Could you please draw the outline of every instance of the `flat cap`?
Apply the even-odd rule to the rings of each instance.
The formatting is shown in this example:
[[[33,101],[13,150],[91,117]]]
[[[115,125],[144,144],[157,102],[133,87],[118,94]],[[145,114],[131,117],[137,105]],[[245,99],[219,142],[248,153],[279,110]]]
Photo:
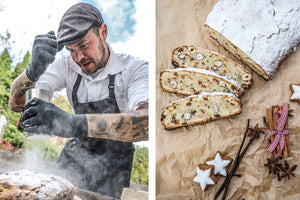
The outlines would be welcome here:
[[[64,46],[64,45],[76,42],[83,38],[85,35],[89,30],[91,28],[95,26],[101,26],[104,22],[101,14],[98,9],[91,5],[86,3],[80,3],[71,7],[66,11],[61,20],[59,26],[57,35],[58,45],[58,51],[62,50]]]

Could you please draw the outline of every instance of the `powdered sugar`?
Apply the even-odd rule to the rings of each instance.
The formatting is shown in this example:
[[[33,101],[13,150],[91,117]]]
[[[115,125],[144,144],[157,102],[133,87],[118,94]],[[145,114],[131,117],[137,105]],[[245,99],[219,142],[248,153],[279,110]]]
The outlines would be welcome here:
[[[23,171],[14,172],[3,174],[0,175],[0,183],[6,183],[12,186],[16,186],[23,187],[23,190],[37,194],[42,199],[55,199],[60,192],[64,191],[65,188],[67,191],[74,190],[74,186],[72,184],[65,180],[61,178],[56,176],[43,174],[26,170],[21,170]]]
[[[216,30],[228,39],[261,66],[270,77],[273,77],[279,63],[300,41],[300,0],[251,0],[220,0],[215,6],[207,18],[206,24]]]
[[[208,170],[203,170],[198,167],[196,168],[197,172],[197,176],[196,176],[193,181],[199,183],[201,187],[202,190],[204,191],[207,185],[211,185],[215,184],[215,183],[211,177],[210,179],[211,171],[212,168],[206,169]]]

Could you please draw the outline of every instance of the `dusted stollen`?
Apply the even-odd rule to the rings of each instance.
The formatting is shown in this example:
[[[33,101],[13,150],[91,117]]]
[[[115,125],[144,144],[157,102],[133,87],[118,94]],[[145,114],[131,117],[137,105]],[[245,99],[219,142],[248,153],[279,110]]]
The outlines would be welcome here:
[[[203,26],[209,13],[218,1],[212,0],[195,1],[191,0],[182,1],[178,0],[163,0],[156,3],[156,78],[156,200],[212,199],[224,180],[224,176],[220,178],[217,184],[209,187],[204,193],[198,183],[194,183],[193,179],[196,175],[195,170],[198,164],[204,162],[209,157],[213,157],[216,151],[220,151],[231,158],[235,157],[241,143],[247,123],[249,117],[251,129],[258,123],[258,127],[262,129],[267,133],[267,128],[263,122],[263,118],[266,114],[266,109],[274,105],[281,105],[287,101],[293,111],[294,117],[289,119],[289,124],[291,155],[288,161],[291,165],[300,163],[300,118],[295,115],[300,112],[299,103],[290,101],[291,92],[289,87],[290,83],[299,83],[300,65],[300,49],[292,53],[281,63],[278,71],[271,81],[266,82],[217,43]],[[172,101],[183,99],[183,95],[163,92],[159,84],[159,75],[162,70],[174,68],[171,63],[172,51],[179,46],[189,44],[217,52],[243,65],[252,75],[253,80],[252,85],[241,98],[242,106],[242,113],[233,117],[212,122],[204,125],[192,126],[166,131],[160,121],[162,109]],[[274,199],[300,199],[300,174],[300,168],[295,169],[295,176],[289,180],[277,181],[276,177],[268,175],[268,170],[264,165],[271,156],[267,149],[269,145],[268,140],[270,136],[266,134],[253,142],[244,157],[237,171],[242,177],[234,177],[231,182],[226,199],[238,200],[243,198],[248,199],[259,199],[263,200]]]
[[[268,80],[273,78],[280,62],[299,44],[300,40],[300,0],[250,0],[220,0],[215,6],[208,16],[205,24],[209,29],[213,37],[217,39],[221,44],[265,79]]]

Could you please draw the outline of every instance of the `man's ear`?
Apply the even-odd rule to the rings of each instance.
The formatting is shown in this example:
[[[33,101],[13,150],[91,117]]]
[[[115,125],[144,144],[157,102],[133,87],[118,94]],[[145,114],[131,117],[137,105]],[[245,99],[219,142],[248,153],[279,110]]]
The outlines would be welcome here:
[[[102,41],[106,41],[108,30],[107,29],[107,25],[103,23],[100,27],[99,29],[99,33],[102,40]]]

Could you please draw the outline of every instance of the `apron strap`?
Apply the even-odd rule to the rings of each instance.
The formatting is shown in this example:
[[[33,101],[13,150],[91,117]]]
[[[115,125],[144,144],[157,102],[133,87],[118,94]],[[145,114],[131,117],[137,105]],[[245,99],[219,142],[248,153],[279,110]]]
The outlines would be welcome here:
[[[76,81],[73,87],[72,94],[72,99],[73,105],[77,105],[78,103],[77,93],[82,77],[79,73],[76,80]]]
[[[114,83],[115,79],[115,75],[109,75],[109,83],[108,87],[109,91],[109,98],[115,98],[114,87],[115,87]]]

